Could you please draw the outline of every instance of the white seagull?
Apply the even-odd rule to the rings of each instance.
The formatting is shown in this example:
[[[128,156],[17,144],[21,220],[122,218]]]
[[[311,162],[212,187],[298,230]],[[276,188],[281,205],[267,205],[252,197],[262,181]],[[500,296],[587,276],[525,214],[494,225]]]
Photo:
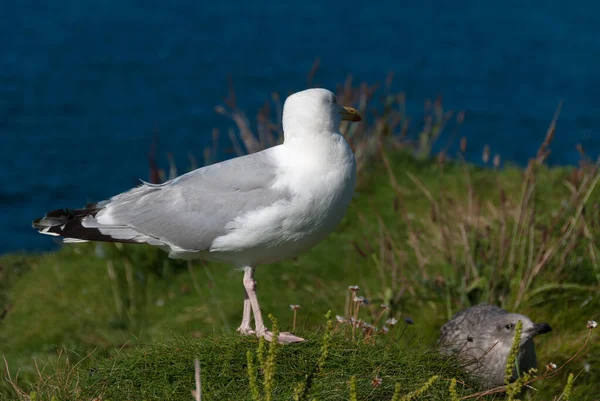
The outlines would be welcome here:
[[[284,143],[262,151],[200,168],[159,185],[146,183],[104,201],[76,210],[55,210],[34,221],[33,225],[40,233],[64,237],[66,243],[96,241],[151,244],[168,251],[171,258],[186,259],[202,259],[229,263],[244,271],[243,283],[245,291],[242,322],[237,331],[273,340],[272,334],[265,326],[256,293],[255,270],[258,264],[274,262],[293,257],[312,247],[327,237],[341,221],[353,196],[356,179],[356,164],[354,154],[340,132],[340,120],[361,121],[360,115],[355,109],[339,105],[334,94],[326,89],[309,89],[290,95],[285,101],[283,113]],[[277,340],[286,343],[304,340],[290,333],[281,332]],[[253,313],[255,330],[249,325]]]

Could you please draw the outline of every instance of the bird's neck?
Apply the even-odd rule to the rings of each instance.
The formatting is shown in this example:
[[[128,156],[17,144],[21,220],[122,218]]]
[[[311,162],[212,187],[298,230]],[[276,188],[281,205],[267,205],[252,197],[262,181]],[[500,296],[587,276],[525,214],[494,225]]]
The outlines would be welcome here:
[[[348,163],[352,162],[354,158],[351,150],[341,134],[333,132],[331,133],[321,133],[317,134],[307,133],[298,134],[290,133],[285,134],[284,146],[288,154],[294,158],[300,163],[305,163],[307,167],[314,162],[323,167],[329,166],[332,164]]]

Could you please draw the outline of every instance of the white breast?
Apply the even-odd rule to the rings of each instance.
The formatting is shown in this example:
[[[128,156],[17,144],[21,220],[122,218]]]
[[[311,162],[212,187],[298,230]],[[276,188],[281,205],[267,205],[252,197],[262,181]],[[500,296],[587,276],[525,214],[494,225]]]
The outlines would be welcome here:
[[[258,263],[270,263],[295,256],[326,238],[340,223],[348,207],[353,195],[356,179],[356,168],[354,156],[350,148],[341,135],[331,135],[305,147],[278,146],[272,150],[281,167],[274,187],[284,187],[293,193],[291,200],[277,203],[269,207],[249,213],[232,222],[228,233],[216,239],[211,248],[210,259],[216,259],[242,265],[252,265]]]

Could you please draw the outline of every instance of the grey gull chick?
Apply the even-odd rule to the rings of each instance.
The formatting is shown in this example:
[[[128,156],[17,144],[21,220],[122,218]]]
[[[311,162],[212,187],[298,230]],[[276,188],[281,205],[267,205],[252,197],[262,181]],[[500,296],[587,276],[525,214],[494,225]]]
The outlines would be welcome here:
[[[522,331],[518,361],[519,372],[523,373],[537,366],[537,362],[534,343],[534,336],[552,331],[548,323],[534,323],[525,315],[509,312],[499,307],[486,304],[480,304],[458,312],[441,329],[441,335],[438,342],[443,353],[458,353],[459,357],[466,364],[465,369],[481,379],[484,385],[489,388],[504,385],[507,359],[514,339],[516,326],[518,321],[522,321]],[[511,380],[517,377],[516,370]]]
[[[266,329],[256,293],[255,270],[258,264],[271,263],[297,256],[326,238],[342,220],[353,196],[356,179],[356,164],[354,154],[340,131],[341,120],[360,121],[362,117],[354,108],[341,106],[332,92],[324,89],[308,89],[289,96],[284,103],[283,118],[284,142],[262,151],[200,168],[161,184],[146,183],[104,201],[78,209],[61,209],[52,211],[34,221],[33,226],[43,234],[61,236],[66,243],[95,241],[148,244],[165,249],[171,258],[208,260],[228,263],[244,271],[243,282],[244,288],[243,319],[238,329],[240,333],[260,336],[272,341],[272,333]],[[304,339],[282,331],[277,340],[284,343],[301,341]],[[254,330],[250,325],[252,313],[254,317]]]

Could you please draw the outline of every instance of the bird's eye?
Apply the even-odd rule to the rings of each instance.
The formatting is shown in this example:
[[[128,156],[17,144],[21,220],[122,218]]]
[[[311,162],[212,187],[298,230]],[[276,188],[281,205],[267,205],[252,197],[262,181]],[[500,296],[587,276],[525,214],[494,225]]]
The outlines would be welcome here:
[[[505,328],[508,330],[510,330],[514,329],[515,325],[511,323],[507,324],[506,323]]]
[[[337,98],[335,95],[333,98],[333,104],[337,104]]]

